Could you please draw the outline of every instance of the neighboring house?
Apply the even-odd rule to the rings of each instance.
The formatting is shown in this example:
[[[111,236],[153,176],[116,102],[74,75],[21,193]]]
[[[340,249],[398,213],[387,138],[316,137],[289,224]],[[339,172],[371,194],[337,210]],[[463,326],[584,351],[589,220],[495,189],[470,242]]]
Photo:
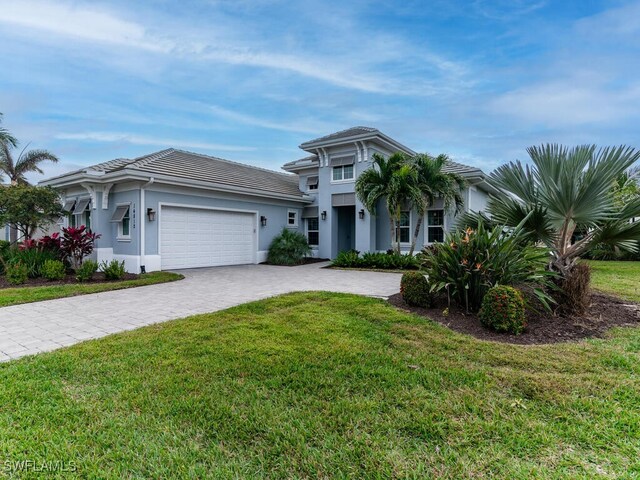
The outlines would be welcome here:
[[[283,169],[293,174],[281,173],[191,152],[169,149],[134,159],[116,159],[40,182],[61,190],[68,217],[64,222],[69,225],[86,225],[101,235],[96,248],[97,260],[124,259],[128,271],[148,271],[226,265],[258,263],[265,261],[269,244],[284,227],[305,233],[316,257],[333,258],[342,250],[386,251],[391,245],[386,209],[382,206],[373,219],[354,195],[355,178],[371,165],[371,155],[377,152],[386,156],[399,150],[413,155],[413,151],[373,128],[355,127],[304,143],[300,147],[312,155],[284,165]],[[488,190],[482,170],[451,162],[448,168],[468,178],[470,188],[464,192],[465,208],[477,211],[484,209]],[[419,246],[442,240],[445,232],[453,224],[453,213],[444,211],[441,205],[434,205],[427,214],[419,240]],[[408,248],[416,221],[416,213],[407,211],[397,232],[403,246]]]

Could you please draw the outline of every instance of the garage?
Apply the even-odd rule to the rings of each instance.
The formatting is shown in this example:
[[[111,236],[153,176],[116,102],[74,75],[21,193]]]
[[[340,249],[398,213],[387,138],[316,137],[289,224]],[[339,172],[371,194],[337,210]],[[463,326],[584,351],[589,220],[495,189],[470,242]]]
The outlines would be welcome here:
[[[165,270],[255,263],[257,247],[256,236],[256,213],[171,206],[162,206],[160,212],[160,244],[161,268]]]

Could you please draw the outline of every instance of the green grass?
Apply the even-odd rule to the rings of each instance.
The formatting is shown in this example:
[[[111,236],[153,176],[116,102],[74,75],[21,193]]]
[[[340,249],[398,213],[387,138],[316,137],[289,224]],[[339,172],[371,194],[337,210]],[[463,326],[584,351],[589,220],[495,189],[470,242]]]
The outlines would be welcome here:
[[[640,262],[626,261],[588,261],[592,268],[592,284],[594,288],[633,301],[640,302]]]
[[[169,272],[154,272],[141,275],[139,279],[114,282],[89,284],[84,283],[31,287],[27,287],[0,289],[0,307],[6,306],[74,296],[129,288],[173,281],[184,278],[182,275]]]
[[[640,471],[640,329],[619,329],[608,339],[569,344],[528,347],[483,342],[390,307],[381,300],[329,293],[298,293],[244,305],[221,312],[155,325],[0,365],[0,472],[7,460],[75,462],[78,478],[507,478],[638,478]]]

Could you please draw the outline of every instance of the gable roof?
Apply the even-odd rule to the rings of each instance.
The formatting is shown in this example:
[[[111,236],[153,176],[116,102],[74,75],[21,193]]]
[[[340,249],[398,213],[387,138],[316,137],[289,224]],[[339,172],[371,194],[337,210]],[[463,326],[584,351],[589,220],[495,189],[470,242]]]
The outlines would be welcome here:
[[[159,178],[194,181],[212,186],[223,186],[255,193],[272,194],[297,197],[302,199],[303,194],[300,190],[297,176],[231,161],[207,155],[169,148],[133,159],[120,158],[105,162],[43,181],[42,184],[54,185],[62,183],[70,177],[81,175],[97,178],[105,177],[104,181],[119,174],[142,174]]]
[[[335,132],[303,143],[298,147],[311,153],[317,153],[319,148],[345,143],[369,140],[389,146],[393,149],[405,152],[409,154],[416,154],[412,150],[399,142],[383,133],[376,128],[363,126],[356,126],[347,129]]]
[[[317,138],[303,143],[301,147],[308,144],[312,144],[331,140],[335,140],[355,136],[373,133],[381,133],[378,129],[371,127],[360,126],[356,126]]]

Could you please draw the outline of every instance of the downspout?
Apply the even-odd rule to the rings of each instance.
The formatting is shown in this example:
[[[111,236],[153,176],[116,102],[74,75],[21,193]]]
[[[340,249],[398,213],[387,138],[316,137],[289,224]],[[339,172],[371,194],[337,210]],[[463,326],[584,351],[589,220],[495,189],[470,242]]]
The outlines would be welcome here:
[[[146,212],[145,193],[145,189],[153,184],[155,180],[154,177],[150,177],[149,181],[142,185],[140,191],[140,267],[141,273],[146,273],[145,260],[146,229]]]

